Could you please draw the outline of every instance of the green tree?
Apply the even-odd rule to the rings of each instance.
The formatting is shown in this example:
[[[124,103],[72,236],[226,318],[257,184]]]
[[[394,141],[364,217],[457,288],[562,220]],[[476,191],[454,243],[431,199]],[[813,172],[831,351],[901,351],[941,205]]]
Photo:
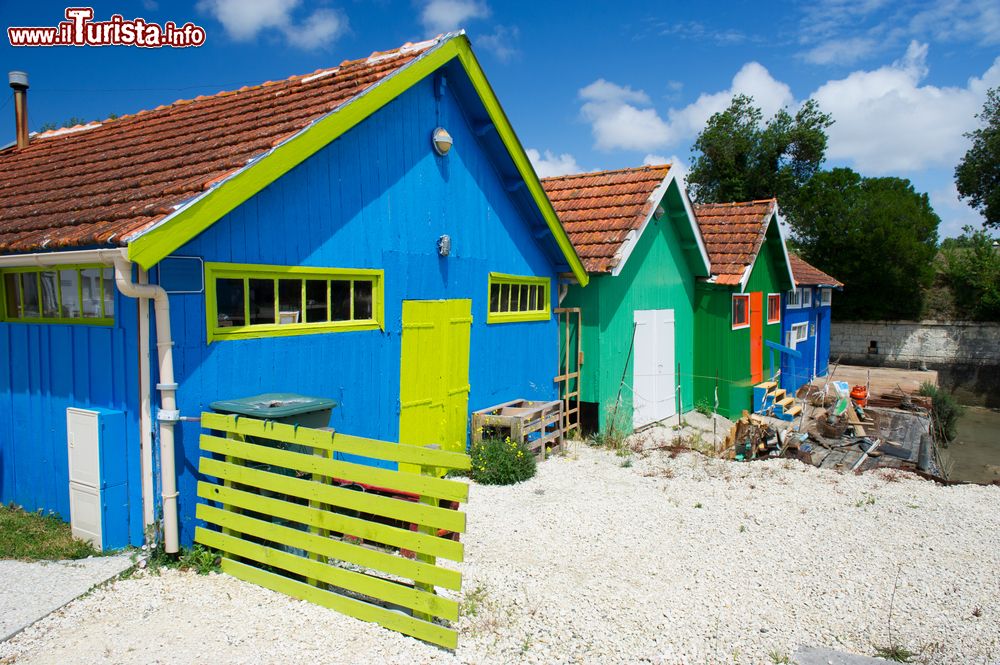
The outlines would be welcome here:
[[[942,249],[944,260],[943,274],[950,287],[960,315],[979,320],[1000,321],[1000,249],[994,244],[998,241],[983,230],[976,230],[969,226],[965,226],[963,234],[954,244]]]
[[[927,195],[916,192],[908,180],[892,177],[866,178],[848,168],[837,168],[814,175],[798,195],[798,215],[792,223],[792,231],[805,259],[844,283],[844,293],[834,300],[833,315],[839,319],[893,320],[917,318],[920,314],[924,290],[933,279],[932,262],[936,254],[937,230],[940,220],[932,208]]]
[[[965,135],[972,140],[972,145],[956,168],[955,173],[956,186],[961,197],[968,200],[971,206],[985,216],[985,226],[1000,227],[1000,88],[989,89],[982,112],[976,115],[984,125],[974,131]]]
[[[763,113],[750,96],[736,95],[726,110],[712,116],[692,147],[693,166],[688,176],[689,191],[693,199],[703,203],[752,200],[778,197],[789,219],[795,216],[795,201],[797,192],[819,169],[824,160],[827,143],[826,129],[833,123],[830,116],[822,112],[814,100],[807,101],[793,117],[784,108],[762,125]]]

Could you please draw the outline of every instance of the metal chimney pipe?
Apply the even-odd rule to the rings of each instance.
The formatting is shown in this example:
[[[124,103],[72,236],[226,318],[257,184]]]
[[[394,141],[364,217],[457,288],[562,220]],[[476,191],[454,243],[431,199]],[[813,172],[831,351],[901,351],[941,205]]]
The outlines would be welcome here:
[[[16,141],[18,149],[28,147],[29,139],[27,111],[27,91],[29,86],[27,73],[22,71],[11,71],[8,76],[10,87],[14,90],[15,104],[16,128]]]

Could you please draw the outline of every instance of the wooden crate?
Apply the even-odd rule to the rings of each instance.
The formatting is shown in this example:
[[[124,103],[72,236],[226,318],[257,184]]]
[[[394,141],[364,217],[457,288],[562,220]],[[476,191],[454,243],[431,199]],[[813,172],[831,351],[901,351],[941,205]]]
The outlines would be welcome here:
[[[502,436],[510,436],[511,440],[521,442],[537,457],[544,460],[547,454],[547,448],[562,450],[563,444],[563,404],[561,400],[544,402],[519,399],[474,412],[472,416],[472,438],[473,444],[480,442],[483,438],[484,429],[500,430]]]

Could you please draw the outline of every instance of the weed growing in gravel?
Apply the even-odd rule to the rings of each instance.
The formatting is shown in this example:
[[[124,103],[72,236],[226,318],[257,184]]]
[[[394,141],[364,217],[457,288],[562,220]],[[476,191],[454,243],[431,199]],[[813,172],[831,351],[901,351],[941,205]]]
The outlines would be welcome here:
[[[165,569],[174,569],[184,571],[193,571],[200,575],[204,575],[221,570],[221,556],[216,551],[198,544],[190,548],[184,548],[176,555],[171,555],[166,553],[160,541],[154,547],[149,550],[144,564],[139,565],[152,574],[158,575]]]
[[[481,584],[477,584],[475,588],[463,594],[462,598],[459,605],[459,612],[460,616],[475,616],[478,614],[480,607],[487,596],[487,589]]]
[[[619,453],[626,449],[625,441],[628,435],[628,414],[618,403],[609,405],[606,409],[606,415],[604,427],[594,435],[593,441],[595,445],[609,449]]]
[[[876,647],[876,656],[891,661],[905,663],[911,663],[916,655],[901,645],[896,645]]]
[[[892,624],[895,596],[898,588],[899,576],[903,564],[898,564],[891,595],[888,615],[887,628],[889,643],[885,645],[874,645],[877,657],[896,662],[908,663],[913,662],[913,658],[917,655],[894,640],[892,629]]]
[[[713,410],[711,402],[707,398],[703,398],[698,400],[695,406],[695,410],[700,414],[706,417],[711,417],[713,414]]]
[[[619,464],[623,468],[629,468],[633,466],[633,461],[631,457],[627,457]]]
[[[694,506],[696,509],[700,509],[703,507],[702,503],[699,502],[694,505]]]
[[[866,497],[856,501],[855,507],[863,507],[867,505],[874,505],[876,502],[876,498],[872,495],[866,495]]]
[[[771,662],[777,665],[792,665],[792,661],[788,655],[775,650],[769,653],[769,655]]]
[[[527,480],[534,476],[536,471],[536,461],[534,456],[523,443],[511,440],[509,436],[504,439],[492,438],[474,443],[471,449],[471,476],[475,481],[485,485],[510,485]]]

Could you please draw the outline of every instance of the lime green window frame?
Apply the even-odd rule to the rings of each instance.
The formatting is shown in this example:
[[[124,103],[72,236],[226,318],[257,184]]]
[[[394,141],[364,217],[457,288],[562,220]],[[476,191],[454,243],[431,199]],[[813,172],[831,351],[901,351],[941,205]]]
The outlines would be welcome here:
[[[371,269],[352,269],[220,263],[205,262],[206,323],[208,341],[370,330],[384,330],[384,271]]]
[[[490,273],[488,282],[487,305],[487,323],[502,323],[536,321],[544,321],[551,318],[551,279],[544,277],[522,276],[498,273]]]
[[[0,270],[0,316],[4,322],[111,326],[114,322],[115,294],[114,268],[98,264],[80,264],[48,267],[7,268]]]

